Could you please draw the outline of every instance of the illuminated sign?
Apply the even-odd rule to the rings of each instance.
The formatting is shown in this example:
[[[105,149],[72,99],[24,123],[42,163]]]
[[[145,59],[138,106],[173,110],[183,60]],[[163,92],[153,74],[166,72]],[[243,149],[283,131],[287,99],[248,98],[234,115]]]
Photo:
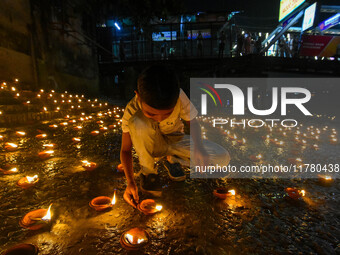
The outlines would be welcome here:
[[[282,20],[290,14],[297,8],[306,1],[304,0],[281,0],[280,3],[279,20],[280,21]]]
[[[191,39],[191,38],[192,37],[192,40],[193,39],[197,39],[197,37],[200,31],[202,35],[202,38],[207,39],[211,38],[211,30],[209,29],[203,29],[201,30],[192,30],[192,36],[191,36],[191,34],[189,31],[188,38],[186,39]]]
[[[334,15],[328,19],[319,24],[319,26],[318,26],[321,32],[322,31],[326,30],[328,29],[339,24],[340,24],[340,13],[338,13]]]
[[[304,31],[308,29],[313,26],[315,17],[316,7],[316,3],[314,3],[314,4],[305,9],[303,22],[302,27],[302,31]]]
[[[155,41],[162,41],[166,40],[167,41],[176,40],[177,38],[177,33],[176,31],[172,31],[172,36],[170,31],[165,31],[167,32],[161,32],[155,33],[157,32],[152,33],[152,40]]]

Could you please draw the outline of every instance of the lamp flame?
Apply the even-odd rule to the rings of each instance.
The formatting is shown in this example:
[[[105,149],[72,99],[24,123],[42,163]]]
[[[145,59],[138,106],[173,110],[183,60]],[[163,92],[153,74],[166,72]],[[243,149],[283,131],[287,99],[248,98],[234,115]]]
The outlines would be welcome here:
[[[230,190],[228,190],[228,193],[232,194],[230,195],[235,195],[236,193],[234,189]]]
[[[156,207],[156,210],[161,211],[163,207],[161,206],[163,205],[156,205],[155,209]]]
[[[42,220],[47,221],[51,220],[51,211],[50,211],[52,204],[51,204],[48,209],[47,213],[46,214],[42,219],[41,217]]]
[[[26,177],[28,183],[31,183],[35,181],[38,177],[38,175],[34,175],[33,177],[27,176]]]
[[[111,204],[113,205],[116,204],[116,191],[114,191],[114,193]]]

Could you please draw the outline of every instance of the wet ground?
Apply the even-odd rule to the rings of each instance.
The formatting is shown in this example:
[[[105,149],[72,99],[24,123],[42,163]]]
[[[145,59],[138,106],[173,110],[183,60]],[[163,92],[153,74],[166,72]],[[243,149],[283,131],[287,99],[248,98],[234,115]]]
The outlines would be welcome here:
[[[32,243],[38,246],[41,254],[197,254],[340,254],[339,180],[335,180],[329,185],[323,185],[316,179],[190,179],[187,170],[188,177],[186,181],[179,183],[171,182],[161,164],[158,168],[164,183],[163,197],[155,200],[164,207],[162,211],[152,216],[147,216],[128,205],[122,197],[126,185],[124,175],[115,169],[119,161],[120,139],[121,133],[117,119],[113,116],[92,114],[92,119],[80,121],[81,115],[39,123],[34,125],[1,129],[1,134],[5,138],[0,143],[0,167],[10,164],[17,166],[18,173],[7,175],[0,175],[0,251],[19,243]],[[257,141],[241,147],[227,138],[219,144],[228,148],[232,159],[231,164],[240,164],[247,161],[249,156],[260,150],[268,162],[270,158],[287,157],[291,147],[277,148],[261,141],[261,149]],[[143,227],[149,232],[151,239],[150,244],[141,251],[133,252],[124,251],[119,242],[122,232],[134,227]],[[25,229],[19,226],[19,221],[26,213],[39,208],[47,209],[52,202],[52,222],[43,229],[34,231]],[[339,163],[339,145],[329,145],[329,141],[318,142],[322,154],[315,154],[298,146],[305,160],[317,161],[319,155],[322,162],[327,161],[326,152],[333,163]],[[117,190],[117,202],[109,212],[97,212],[89,206],[89,201],[98,196],[112,196]],[[213,190],[219,187],[234,188],[237,194],[223,201],[213,197]],[[37,156],[47,142],[57,144],[54,157],[46,160],[40,160]],[[21,177],[39,175],[39,181],[35,186],[25,190],[15,184]],[[296,187],[306,190],[306,196],[296,200],[290,199],[284,191],[285,187]],[[262,141],[259,134],[246,133],[241,129],[229,130],[249,140]],[[81,164],[84,159],[98,164],[98,168],[91,172],[85,171]],[[20,149],[15,152],[6,152],[4,148],[5,142],[13,142],[18,144]],[[109,125],[118,126],[96,136],[92,136],[90,132]],[[35,137],[40,131],[48,135],[47,140],[39,140]],[[15,137],[15,131],[26,131],[26,137],[20,138]],[[77,122],[64,127],[59,124],[74,118]],[[76,144],[72,143],[72,137],[81,137],[81,142]],[[82,130],[73,130],[76,125],[82,125]],[[57,124],[56,130],[48,127],[52,124]],[[209,127],[206,125],[207,134],[209,138]],[[150,197],[141,194],[141,199]],[[97,123],[100,119],[104,123]]]

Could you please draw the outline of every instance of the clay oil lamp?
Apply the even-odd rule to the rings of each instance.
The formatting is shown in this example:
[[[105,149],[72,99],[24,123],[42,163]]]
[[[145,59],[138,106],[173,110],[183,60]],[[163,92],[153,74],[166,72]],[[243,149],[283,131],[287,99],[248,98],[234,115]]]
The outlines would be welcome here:
[[[105,132],[109,130],[108,129],[107,127],[101,127],[100,130],[101,132]]]
[[[237,138],[237,137],[234,133],[233,137],[232,135],[229,135],[229,139],[232,140],[236,140]]]
[[[240,145],[245,145],[246,143],[246,139],[244,138],[241,139],[243,140],[237,140],[237,143]]]
[[[110,197],[104,196],[100,196],[95,198],[89,203],[90,207],[94,208],[97,211],[103,211],[111,209],[116,203],[116,190],[112,199]]]
[[[39,134],[35,136],[37,137],[36,138],[40,140],[46,139],[47,138],[47,134]]]
[[[73,144],[77,144],[77,143],[81,142],[81,138],[77,137],[76,137],[72,138],[72,140]]]
[[[55,124],[51,125],[49,125],[49,128],[54,129],[55,129],[59,126]]]
[[[162,206],[157,204],[153,199],[147,199],[143,201],[137,205],[137,209],[142,212],[146,215],[151,215],[161,211],[162,210]]]
[[[95,123],[99,124],[103,124],[104,122],[101,120],[99,120]]]
[[[296,200],[300,198],[305,196],[305,190],[299,190],[295,188],[289,188],[291,187],[285,189],[285,190],[288,196],[293,199]]]
[[[21,219],[19,223],[21,227],[26,228],[32,230],[36,230],[40,229],[44,227],[48,224],[50,223],[52,215],[51,214],[51,208],[52,204],[51,204],[48,209],[39,209],[32,211],[27,214]]]
[[[236,195],[236,193],[234,189],[230,189],[230,190],[226,188],[222,187],[220,188],[218,188],[213,191],[213,195],[218,198],[222,200],[224,200],[228,198],[228,197],[232,197]]]
[[[59,124],[62,126],[67,126],[69,124],[67,122],[63,122]]]
[[[256,155],[251,155],[250,154],[249,159],[254,162],[258,162],[262,160],[263,156],[262,158],[262,154],[257,154],[259,155],[254,156]]]
[[[336,137],[332,137],[330,140],[330,142],[331,144],[335,145],[339,142],[338,141]]]
[[[9,152],[13,152],[17,150],[18,149],[18,145],[13,143],[6,143],[5,146],[5,150]]]
[[[72,128],[75,130],[81,130],[82,128],[82,126],[76,126]]]
[[[92,171],[98,167],[96,163],[92,162],[88,162],[87,160],[83,160],[82,163],[82,167],[87,171]]]
[[[4,137],[1,135],[0,136],[0,141],[2,141]]]
[[[53,156],[54,155],[54,151],[52,150],[46,150],[48,151],[43,151],[38,153],[39,158],[43,159],[47,159]]]
[[[24,189],[27,189],[35,185],[39,180],[38,175],[34,175],[33,177],[27,176],[22,178],[17,182],[17,186],[18,186]]]
[[[329,176],[319,176],[319,183],[324,186],[331,186],[333,184],[334,180]]]
[[[17,137],[21,138],[19,137],[23,137],[27,134],[25,132],[21,131],[16,131],[16,133],[15,133]]]
[[[119,113],[118,115],[117,113],[114,117],[117,119],[121,118],[120,117]]]
[[[150,239],[149,235],[146,230],[145,230],[141,228],[133,228],[125,232],[121,235],[120,242],[123,248],[127,250],[138,250],[144,247],[149,243]]]
[[[312,149],[317,150],[319,149],[319,146],[317,144],[313,144],[311,147]]]
[[[292,164],[298,165],[302,165],[303,163],[302,159],[300,158],[288,158],[288,162]]]
[[[108,127],[109,129],[113,129],[116,128],[116,125],[109,125]]]
[[[10,248],[3,253],[1,254],[4,255],[17,255],[21,254],[28,255],[37,255],[39,251],[38,247],[32,244],[18,244],[20,245],[16,245]]]
[[[56,144],[52,143],[48,144],[43,144],[44,149],[45,148],[52,149],[56,147]]]
[[[96,136],[100,134],[100,131],[96,130],[92,131],[91,130],[91,135],[94,136]]]
[[[18,173],[18,169],[15,167],[5,167],[5,169],[0,168],[0,172],[1,172],[6,175],[14,174]]]

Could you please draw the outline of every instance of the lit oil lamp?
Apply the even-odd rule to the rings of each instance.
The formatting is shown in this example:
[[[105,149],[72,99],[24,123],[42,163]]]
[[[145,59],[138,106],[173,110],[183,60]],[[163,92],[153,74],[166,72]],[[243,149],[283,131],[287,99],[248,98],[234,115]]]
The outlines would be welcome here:
[[[229,135],[229,139],[232,140],[236,140],[237,138],[237,137],[234,133],[233,137],[232,135]]]
[[[101,211],[108,210],[112,208],[112,206],[116,204],[116,192],[115,190],[113,197],[114,198],[112,198],[105,196],[100,196],[95,198],[89,203],[90,207],[94,208],[97,211]]]
[[[101,124],[105,123],[101,120],[100,120],[95,123],[99,124]]]
[[[54,151],[52,150],[46,150],[48,151],[43,151],[38,153],[39,158],[43,159],[47,159],[53,156],[54,155]]]
[[[43,147],[46,148],[47,148],[51,149],[56,147],[56,144],[52,143],[48,144],[43,144]]]
[[[20,188],[26,189],[31,187],[35,185],[39,180],[38,175],[34,175],[33,177],[29,176],[24,177],[20,179],[17,183],[17,186],[22,187]]]
[[[116,128],[116,125],[109,125],[108,127],[109,129],[113,129]]]
[[[19,244],[10,248],[3,253],[1,254],[4,255],[13,255],[18,254],[33,255],[37,255],[39,252],[39,250],[37,246],[32,244]]]
[[[316,144],[313,144],[311,147],[313,148],[311,149],[318,150],[319,148],[320,147]]]
[[[244,138],[241,139],[243,140],[239,140],[236,142],[240,145],[244,145],[246,143],[246,139]]]
[[[1,135],[0,136],[0,141],[2,141],[4,137]]]
[[[54,129],[55,129],[59,126],[55,124],[51,125],[49,125],[49,128]]]
[[[105,132],[109,130],[108,129],[107,127],[101,127],[100,130],[101,132]]]
[[[17,137],[23,137],[27,134],[25,132],[21,131],[16,131],[16,133],[15,133]]]
[[[228,198],[226,197],[231,197],[236,195],[236,191],[233,189],[229,189],[222,187],[220,188],[218,188],[213,191],[213,195],[218,198],[222,200],[224,200]]]
[[[82,126],[76,126],[72,128],[75,130],[81,130],[82,128]]]
[[[72,138],[73,143],[76,144],[80,142],[81,142],[81,138],[77,137],[73,137],[75,138]]]
[[[288,158],[288,162],[292,164],[298,165],[302,165],[303,163],[302,159],[300,158]]]
[[[96,130],[92,131],[91,130],[91,135],[94,136],[96,136],[100,134],[100,131]]]
[[[289,197],[293,199],[298,199],[305,196],[306,193],[305,190],[299,190],[295,188],[286,188],[285,190]]]
[[[40,134],[36,135],[36,138],[42,140],[47,138],[47,134]]]
[[[149,234],[144,229],[140,228],[133,228],[125,232],[121,235],[120,242],[123,248],[127,250],[138,250],[144,247],[149,243],[150,239]]]
[[[82,163],[83,163],[82,165],[83,169],[84,167],[86,171],[92,171],[97,168],[97,164],[93,162],[88,162],[87,160],[83,160]]]
[[[334,138],[331,138],[330,143],[334,145],[338,143],[338,141],[336,137],[332,137]]]
[[[6,143],[5,146],[5,150],[11,152],[13,152],[17,150],[18,149],[18,145],[13,143]]]
[[[67,122],[63,122],[59,124],[62,126],[67,126],[69,124]]]
[[[46,226],[51,220],[52,216],[51,212],[51,208],[52,204],[51,204],[48,209],[40,209],[32,211],[27,214],[20,220],[19,224],[24,228],[26,228],[32,230],[37,230],[42,228]]]
[[[6,175],[13,174],[19,173],[18,172],[18,171],[17,167],[5,167],[5,169],[0,168],[0,172],[1,172]]]
[[[157,204],[153,199],[147,199],[143,201],[137,205],[137,209],[144,213],[146,215],[151,215],[161,211],[162,210],[162,206]]]
[[[256,162],[261,161],[263,157],[262,158],[262,154],[257,154],[259,155],[254,156],[256,155],[250,155],[249,159],[252,161]]]
[[[332,185],[334,181],[331,177],[332,176],[319,176],[319,183],[324,186],[328,186]]]

